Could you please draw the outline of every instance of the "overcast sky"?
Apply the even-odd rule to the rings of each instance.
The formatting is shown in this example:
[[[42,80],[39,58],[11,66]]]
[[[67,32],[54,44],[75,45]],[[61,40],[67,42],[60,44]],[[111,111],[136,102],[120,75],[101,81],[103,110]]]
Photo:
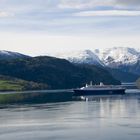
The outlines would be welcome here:
[[[89,49],[114,47],[118,46],[127,47],[140,48],[140,0],[0,0],[0,50],[6,50],[15,51],[31,55],[44,55],[50,52],[63,52],[69,50]]]

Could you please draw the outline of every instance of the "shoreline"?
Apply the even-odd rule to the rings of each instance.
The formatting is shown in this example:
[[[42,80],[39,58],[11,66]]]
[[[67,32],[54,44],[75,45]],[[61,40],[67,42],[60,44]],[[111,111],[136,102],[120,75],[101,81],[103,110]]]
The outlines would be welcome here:
[[[17,92],[12,91],[4,92],[0,92],[0,105],[13,104],[26,104],[43,103],[57,102],[61,102],[72,101],[73,99],[73,93],[74,95],[73,89],[65,89],[67,90],[61,89],[63,90],[41,90],[25,91],[15,91]],[[140,89],[127,89],[126,91],[126,95],[130,96],[128,95],[140,94]]]

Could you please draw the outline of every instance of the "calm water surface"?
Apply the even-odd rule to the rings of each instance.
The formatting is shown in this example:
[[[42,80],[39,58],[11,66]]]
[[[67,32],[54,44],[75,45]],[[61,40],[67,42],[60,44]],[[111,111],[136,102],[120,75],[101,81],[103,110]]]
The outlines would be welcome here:
[[[5,107],[1,106],[0,113],[0,140],[125,140],[123,139],[130,140],[140,140],[140,94],[138,93],[136,94],[129,94],[125,96],[113,97],[102,97],[96,98],[91,101],[86,102],[84,101],[76,101],[60,103],[55,103],[32,105],[13,105]]]

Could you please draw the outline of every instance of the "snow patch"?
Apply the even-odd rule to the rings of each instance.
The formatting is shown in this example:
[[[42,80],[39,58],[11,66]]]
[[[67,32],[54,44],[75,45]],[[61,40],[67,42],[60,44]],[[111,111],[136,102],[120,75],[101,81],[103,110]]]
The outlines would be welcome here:
[[[55,57],[62,58],[67,60],[73,63],[74,63],[83,64],[81,63],[89,64],[100,65],[104,65],[97,55],[93,52],[90,50],[80,50],[78,51],[74,51],[62,53],[55,54]]]

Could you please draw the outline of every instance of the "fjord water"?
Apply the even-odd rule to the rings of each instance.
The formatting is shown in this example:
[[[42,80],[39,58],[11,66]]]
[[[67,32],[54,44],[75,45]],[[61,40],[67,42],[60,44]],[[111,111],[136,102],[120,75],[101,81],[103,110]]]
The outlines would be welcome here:
[[[25,105],[13,105],[1,106],[0,113],[0,140],[89,140],[93,139],[98,140],[125,140],[123,139],[132,140],[140,140],[140,93],[130,93],[124,96],[104,97],[92,98],[92,101],[77,101],[65,102],[53,103]]]

